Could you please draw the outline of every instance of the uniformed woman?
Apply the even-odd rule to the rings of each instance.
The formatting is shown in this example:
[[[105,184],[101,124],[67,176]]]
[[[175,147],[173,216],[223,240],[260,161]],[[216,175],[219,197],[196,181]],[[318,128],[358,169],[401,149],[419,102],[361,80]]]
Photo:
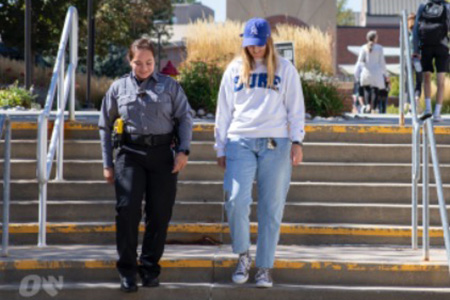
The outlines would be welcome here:
[[[105,96],[101,108],[99,124],[103,158],[104,176],[107,182],[115,185],[116,201],[116,237],[118,256],[117,266],[120,276],[121,290],[128,292],[137,292],[136,274],[139,273],[144,287],[158,286],[160,270],[159,260],[163,254],[167,231],[176,194],[177,175],[187,164],[192,133],[192,118],[190,112],[190,107],[185,94],[180,85],[173,79],[155,72],[155,62],[154,47],[149,39],[141,38],[132,43],[128,52],[128,59],[133,72],[113,82]],[[141,254],[137,263],[138,230],[141,219],[141,202],[145,195],[145,230]],[[113,133],[114,124],[119,119],[123,120],[123,135]],[[113,144],[117,144],[115,161],[113,164]],[[175,134],[178,141],[177,146],[173,147]],[[111,142],[114,135],[117,143]]]

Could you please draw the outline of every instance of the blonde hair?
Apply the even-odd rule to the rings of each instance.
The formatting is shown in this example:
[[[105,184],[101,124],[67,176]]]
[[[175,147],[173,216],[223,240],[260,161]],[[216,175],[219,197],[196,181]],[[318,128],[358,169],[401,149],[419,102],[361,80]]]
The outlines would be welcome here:
[[[277,53],[275,49],[274,44],[272,37],[268,37],[266,45],[265,55],[263,61],[267,68],[267,88],[272,88],[274,83],[275,75],[278,65],[278,60]],[[241,68],[239,84],[244,84],[248,89],[250,82],[250,72],[254,69],[255,65],[255,61],[249,52],[248,47],[243,47],[241,51],[241,55],[243,63]]]

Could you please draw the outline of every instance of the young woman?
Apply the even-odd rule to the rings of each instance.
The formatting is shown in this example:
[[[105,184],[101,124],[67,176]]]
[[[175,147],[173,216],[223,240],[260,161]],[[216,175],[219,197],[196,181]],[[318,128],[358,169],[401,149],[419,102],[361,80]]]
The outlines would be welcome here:
[[[378,44],[378,36],[376,31],[369,31],[366,37],[368,42],[361,49],[357,62],[356,69],[361,67],[360,82],[361,85],[364,89],[364,95],[366,107],[365,111],[370,113],[373,109],[377,109],[378,99],[378,91],[385,88],[385,79],[389,80],[382,46]]]
[[[143,38],[133,42],[129,49],[128,56],[132,72],[112,83],[103,100],[99,123],[103,157],[104,175],[107,182],[115,185],[116,197],[116,235],[119,258],[117,265],[121,280],[121,289],[126,292],[137,292],[136,275],[139,271],[143,287],[153,287],[159,285],[160,266],[159,261],[163,253],[165,241],[176,193],[177,175],[187,164],[192,133],[192,120],[187,99],[180,85],[170,77],[159,74],[154,70],[155,62],[154,49],[150,40]],[[118,119],[122,119],[124,124],[122,141],[117,149],[117,154],[113,165],[113,148],[111,137],[114,122]],[[141,221],[141,204],[145,194],[146,223],[141,255],[137,264],[138,228]],[[180,144],[174,157],[172,146],[174,129],[178,134]],[[175,123],[179,125],[174,128]]]
[[[289,61],[277,55],[270,33],[270,26],[266,20],[257,18],[248,20],[244,29],[241,56],[230,63],[224,74],[220,88],[216,118],[215,143],[218,159],[218,165],[225,169],[224,186],[226,201],[225,205],[231,233],[233,253],[239,254],[238,265],[231,279],[236,283],[241,284],[247,282],[252,259],[249,252],[250,244],[249,218],[253,182],[256,178],[258,194],[258,233],[256,259],[256,283],[258,287],[271,287],[273,283],[269,272],[273,266],[276,247],[279,239],[279,230],[291,176],[291,167],[300,164],[303,158],[302,143],[304,136],[304,102],[300,79],[297,70]]]

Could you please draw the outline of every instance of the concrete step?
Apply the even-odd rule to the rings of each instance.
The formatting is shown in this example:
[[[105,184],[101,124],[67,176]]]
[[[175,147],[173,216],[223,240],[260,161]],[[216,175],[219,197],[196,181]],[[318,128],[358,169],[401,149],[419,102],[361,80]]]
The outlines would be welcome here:
[[[163,283],[157,288],[141,288],[135,295],[125,295],[119,290],[117,282],[94,283],[90,282],[63,282],[62,290],[55,286],[46,290],[40,285],[41,289],[30,290],[30,295],[23,291],[25,285],[16,284],[0,285],[0,299],[22,300],[26,294],[28,299],[53,299],[72,300],[95,300],[102,299],[121,300],[125,297],[140,300],[154,299],[177,300],[181,299],[192,300],[223,300],[233,299],[266,300],[280,299],[287,300],[305,300],[310,299],[333,300],[382,300],[447,300],[450,295],[450,288],[410,287],[364,286],[311,285],[275,284],[271,289],[257,289],[251,284],[239,285],[215,283]],[[37,277],[25,277],[22,282],[26,282]]]
[[[366,143],[306,142],[304,145],[304,158],[305,162],[342,162],[365,163],[411,163],[411,144],[382,144]],[[100,142],[97,140],[65,140],[64,155],[65,159],[74,160],[102,160]],[[214,142],[208,141],[192,141],[191,148],[190,161],[216,161],[216,154],[213,148]],[[11,158],[16,159],[36,159],[36,141],[30,140],[12,140]],[[438,152],[440,163],[450,164],[450,145],[438,145]],[[3,149],[3,144],[0,142],[0,158],[4,158]]]
[[[331,224],[335,223],[356,224],[371,224],[411,225],[411,205],[370,204],[334,203],[302,203],[287,203],[284,210],[283,223],[316,223]],[[49,222],[114,222],[116,200],[94,200],[60,201],[48,201],[47,217]],[[177,201],[173,209],[172,222],[184,222],[219,223],[227,220],[222,202],[189,202]],[[30,201],[13,201],[10,210],[10,221],[13,223],[38,222],[38,200]],[[431,205],[430,210],[430,225],[435,226],[440,226],[441,222],[438,205]],[[257,222],[257,203],[251,205],[250,221]],[[421,222],[422,207],[419,205],[419,222]],[[0,201],[0,215],[3,214],[3,203]],[[446,208],[449,212],[450,205]]]
[[[411,143],[412,129],[410,125],[403,127],[396,125],[380,125],[367,120],[365,124],[357,125],[349,123],[345,124],[317,124],[307,123],[305,127],[307,141],[315,141],[330,142],[334,141],[345,142],[351,141],[389,143]],[[98,115],[93,118],[79,118],[74,122],[65,122],[65,137],[73,139],[98,139]],[[214,140],[214,124],[211,120],[206,122],[195,120],[193,128],[194,139],[199,140]],[[21,123],[13,123],[13,137],[31,139],[36,138],[37,134],[37,122],[23,122]],[[435,124],[434,129],[437,141],[448,144],[450,140],[449,134],[450,128],[444,125]],[[52,127],[51,121],[49,124],[49,131]]]
[[[346,244],[383,245],[411,245],[411,226],[354,224],[282,223],[280,230],[280,244],[289,245],[326,245],[337,244],[342,245]],[[110,245],[115,243],[115,224],[111,222],[89,222],[49,223],[47,225],[47,241],[49,245],[68,244],[95,244]],[[229,230],[227,223],[201,223],[197,222],[189,223],[177,223],[173,222],[169,225],[167,244],[213,244],[230,243]],[[38,223],[11,223],[9,228],[10,236],[11,245],[32,245],[37,243]],[[441,227],[430,227],[431,245],[443,245],[443,233]],[[257,223],[251,223],[251,240],[256,241]],[[140,232],[145,231],[143,222],[140,226]],[[421,230],[418,235],[421,236]]]
[[[418,250],[414,251],[404,247],[362,247],[340,246],[278,246],[273,272],[275,284],[314,285],[364,286],[417,287],[439,287],[448,288],[450,281],[444,249],[433,249],[431,252],[432,262],[422,262],[422,253]],[[26,276],[31,274],[43,277],[53,276],[57,278],[61,275],[65,282],[87,282],[91,283],[116,282],[118,276],[114,266],[117,256],[115,246],[91,246],[74,245],[70,246],[52,246],[44,248],[22,246],[10,248],[11,257],[0,258],[0,284],[19,284]],[[231,253],[231,246],[192,246],[168,245],[161,263],[162,267],[161,281],[166,282],[203,283],[213,283],[228,284],[236,263],[236,255]],[[243,286],[252,287],[254,267],[251,271],[251,281]],[[255,250],[252,246],[250,251],[254,257]]]
[[[88,159],[101,160],[102,158],[100,141],[98,140],[65,140],[64,147],[64,159]],[[37,144],[36,140],[25,140],[13,140],[11,144],[11,159],[36,159],[37,152],[36,151]],[[213,149],[213,142],[201,142],[193,141],[191,145],[191,151],[190,160],[216,160],[216,155]],[[4,147],[3,140],[0,144],[0,158],[4,159]]]
[[[412,128],[409,126],[402,127],[398,126],[382,125],[377,124],[353,125],[349,124],[345,125],[321,124],[305,124],[305,142],[350,143],[375,143],[390,144],[395,143],[410,144],[412,139]],[[437,143],[450,144],[450,128],[447,126],[434,126],[434,130]],[[214,141],[213,125],[203,126],[203,131],[194,131],[194,137],[203,140]]]
[[[385,182],[396,183],[411,183],[411,164],[375,163],[321,163],[305,162],[299,167],[293,168],[292,177],[292,181],[309,182],[342,182],[381,183]],[[64,160],[64,178],[67,180],[103,180],[103,164],[101,160]],[[223,180],[224,173],[223,169],[219,168],[215,161],[190,161],[185,169],[179,174],[179,180]],[[36,160],[15,159],[11,161],[11,179],[36,179]],[[450,182],[450,164],[440,164],[441,179],[445,182]],[[434,175],[432,167],[430,165],[430,182],[434,182]],[[0,160],[0,178],[3,178],[3,161]],[[55,168],[53,168],[52,177],[55,176]]]
[[[411,204],[411,185],[404,183],[370,183],[348,182],[343,183],[327,182],[291,182],[290,190],[287,198],[287,202],[316,202],[339,203],[375,203],[398,204]],[[73,181],[51,182],[48,186],[48,200],[88,200],[92,199],[103,200],[114,199],[114,187],[103,180],[99,181]],[[177,187],[177,198],[181,201],[194,201],[198,202],[223,201],[223,181],[186,181],[180,180]],[[38,185],[36,180],[11,180],[11,200],[36,200],[38,193]],[[430,204],[437,204],[437,198],[435,186],[430,184]],[[444,195],[448,195],[450,191],[450,185],[444,184]],[[256,186],[253,193],[256,200]],[[0,186],[0,196],[2,196],[2,187]]]

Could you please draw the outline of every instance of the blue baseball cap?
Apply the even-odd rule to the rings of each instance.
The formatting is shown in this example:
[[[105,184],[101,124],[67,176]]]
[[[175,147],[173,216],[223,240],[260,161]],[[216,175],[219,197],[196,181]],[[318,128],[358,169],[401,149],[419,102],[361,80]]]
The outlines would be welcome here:
[[[247,21],[244,29],[244,33],[240,35],[243,37],[242,47],[253,46],[264,46],[267,42],[267,38],[271,35],[271,31],[269,23],[265,19],[259,18],[254,18]]]

